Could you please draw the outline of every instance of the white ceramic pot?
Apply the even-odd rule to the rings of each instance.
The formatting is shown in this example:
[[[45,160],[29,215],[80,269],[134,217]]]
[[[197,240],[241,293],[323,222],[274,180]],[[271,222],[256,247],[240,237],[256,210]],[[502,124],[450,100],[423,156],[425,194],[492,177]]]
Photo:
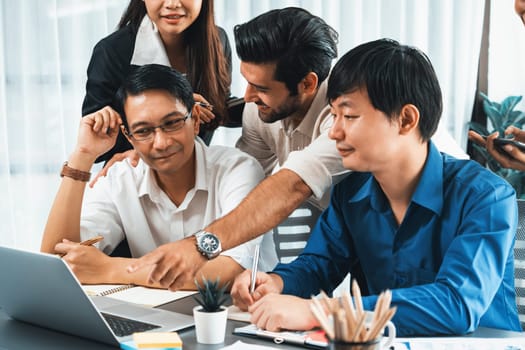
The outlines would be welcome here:
[[[224,343],[226,327],[228,310],[225,306],[221,306],[221,311],[215,312],[206,312],[202,311],[202,306],[199,305],[193,308],[193,312],[195,324],[196,339],[198,343],[207,344],[217,344]]]

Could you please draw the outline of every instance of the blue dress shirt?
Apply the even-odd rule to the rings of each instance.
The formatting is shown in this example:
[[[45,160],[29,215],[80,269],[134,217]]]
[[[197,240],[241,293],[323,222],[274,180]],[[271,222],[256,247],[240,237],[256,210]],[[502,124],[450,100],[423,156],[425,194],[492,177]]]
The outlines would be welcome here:
[[[303,252],[296,260],[288,264],[280,264],[272,271],[282,276],[284,283],[283,293],[309,297],[321,290],[332,291],[349,272],[357,279],[362,290],[364,309],[373,310],[378,294],[385,289],[392,289],[392,304],[398,307],[393,320],[400,336],[468,333],[481,326],[517,331],[521,331],[515,298],[513,269],[514,265],[513,251],[517,222],[517,207],[515,193],[509,184],[474,161],[459,160],[439,152],[430,141],[428,156],[422,174],[403,221],[398,225],[385,195],[371,174],[354,172],[333,188],[330,205],[319,219]]]

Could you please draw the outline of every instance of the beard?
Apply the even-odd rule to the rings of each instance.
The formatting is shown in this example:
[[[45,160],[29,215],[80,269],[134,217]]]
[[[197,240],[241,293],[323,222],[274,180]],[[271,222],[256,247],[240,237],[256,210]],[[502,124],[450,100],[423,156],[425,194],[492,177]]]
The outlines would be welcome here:
[[[259,108],[258,113],[259,117],[263,122],[267,123],[271,123],[287,118],[301,109],[301,105],[298,96],[290,96],[287,100],[277,107],[268,109],[268,112],[262,111]],[[267,106],[260,101],[255,103],[259,106]]]

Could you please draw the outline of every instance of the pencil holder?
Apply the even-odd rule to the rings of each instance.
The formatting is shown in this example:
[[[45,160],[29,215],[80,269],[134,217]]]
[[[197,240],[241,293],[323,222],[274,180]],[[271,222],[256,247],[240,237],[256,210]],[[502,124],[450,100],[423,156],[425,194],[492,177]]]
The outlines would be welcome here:
[[[348,342],[340,340],[331,340],[329,344],[329,349],[332,350],[381,350],[381,337],[376,338],[376,339],[364,342]]]

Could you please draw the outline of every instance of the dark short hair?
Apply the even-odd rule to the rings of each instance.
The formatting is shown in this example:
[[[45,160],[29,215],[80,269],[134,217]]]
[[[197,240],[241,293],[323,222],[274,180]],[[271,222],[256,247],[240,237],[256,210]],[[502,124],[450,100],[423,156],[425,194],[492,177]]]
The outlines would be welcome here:
[[[181,73],[167,66],[156,64],[149,64],[134,68],[123,83],[116,95],[117,102],[124,126],[128,128],[127,120],[123,107],[128,96],[136,96],[148,90],[163,90],[167,92],[172,96],[183,103],[188,111],[191,111],[194,105],[193,91],[189,82]]]
[[[343,94],[349,93],[361,88],[366,89],[372,105],[377,109],[383,112],[391,119],[396,118],[405,104],[412,104],[417,107],[420,113],[419,128],[423,141],[428,141],[436,131],[442,112],[442,94],[436,74],[428,57],[417,48],[399,44],[397,41],[389,39],[381,39],[359,45],[341,57],[334,67],[328,81],[327,98],[331,102]]]
[[[294,7],[269,11],[243,24],[235,26],[234,30],[237,53],[241,61],[253,63],[276,63],[276,68],[274,79],[284,82],[286,86],[293,96],[297,93],[297,84],[310,72],[316,73],[319,79],[319,84],[325,80],[329,73],[333,58],[337,58],[337,44],[338,36],[337,32],[320,18],[303,9]]]

